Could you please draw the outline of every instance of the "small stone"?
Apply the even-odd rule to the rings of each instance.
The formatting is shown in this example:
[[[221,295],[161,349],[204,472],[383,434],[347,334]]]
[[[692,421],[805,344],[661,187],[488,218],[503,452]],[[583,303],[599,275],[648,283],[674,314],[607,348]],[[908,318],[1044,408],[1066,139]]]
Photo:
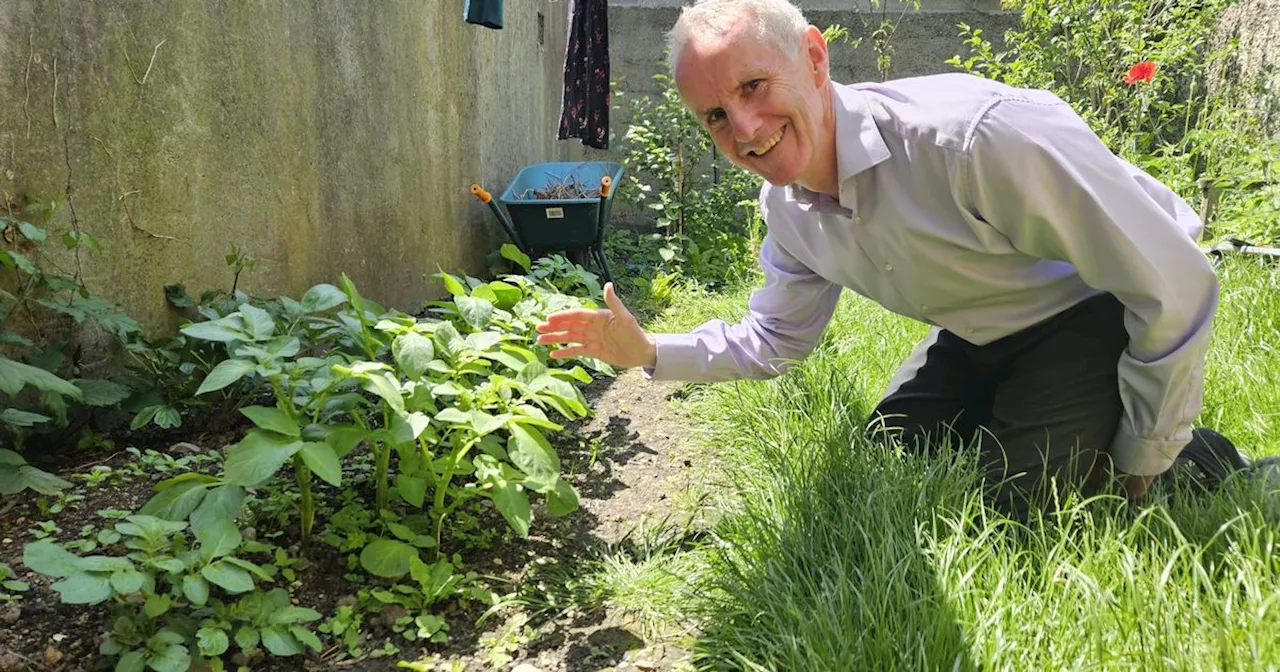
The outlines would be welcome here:
[[[346,595],[339,598],[336,603],[340,607],[346,606],[354,608],[359,605],[358,598],[354,595]]]
[[[644,670],[653,670],[659,668],[665,655],[665,646],[659,645],[642,651],[638,653],[632,663],[637,669]]]
[[[233,654],[230,659],[231,663],[237,666],[247,666],[250,661],[247,655],[242,652],[238,652]]]
[[[63,633],[59,633],[52,636],[51,639],[56,643],[60,643],[68,637]]]
[[[256,540],[256,529],[252,527],[247,527],[242,530],[242,536],[244,540],[252,542]]]
[[[169,449],[170,452],[180,453],[195,454],[203,453],[204,449],[194,444],[186,442],[180,442],[172,445]]]
[[[384,623],[388,626],[394,625],[396,621],[408,615],[405,608],[399,605],[393,604],[383,605],[380,611],[380,615]]]
[[[44,655],[44,659],[47,664],[51,666],[56,666],[63,659],[64,654],[57,649],[51,646],[50,646],[45,649]]]
[[[383,658],[387,653],[381,649],[375,649],[370,651],[368,655],[370,659],[378,659]]]
[[[0,672],[22,672],[27,669],[25,665],[25,661],[15,653],[5,652],[0,652]]]
[[[522,663],[513,668],[511,672],[542,672],[542,669],[528,663]]]
[[[22,613],[21,608],[18,604],[10,604],[1,611],[0,612],[0,623],[8,625],[13,625],[19,621]]]

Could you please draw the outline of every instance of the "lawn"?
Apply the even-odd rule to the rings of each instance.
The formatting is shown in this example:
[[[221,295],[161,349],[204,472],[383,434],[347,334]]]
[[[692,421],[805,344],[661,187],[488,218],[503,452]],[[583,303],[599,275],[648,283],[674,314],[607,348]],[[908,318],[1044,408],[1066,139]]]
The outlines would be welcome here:
[[[690,404],[708,451],[714,451],[724,468],[720,519],[700,546],[660,559],[672,567],[671,597],[702,630],[692,645],[695,661],[710,668],[818,670],[883,669],[1269,669],[1280,664],[1280,562],[1275,546],[1280,528],[1280,493],[1239,481],[1213,496],[1157,490],[1140,507],[1105,498],[1067,503],[1062,512],[1019,524],[983,508],[968,460],[907,458],[867,445],[858,432],[893,368],[923,333],[923,327],[889,314],[867,301],[847,295],[820,347],[804,364],[776,381],[725,383],[695,388]],[[1232,437],[1252,456],[1280,454],[1277,429],[1280,328],[1280,271],[1246,259],[1222,264],[1223,302],[1210,359],[1204,421]],[[731,319],[741,313],[746,294],[742,291],[722,296],[684,296],[651,326],[659,330],[686,329],[713,315]]]

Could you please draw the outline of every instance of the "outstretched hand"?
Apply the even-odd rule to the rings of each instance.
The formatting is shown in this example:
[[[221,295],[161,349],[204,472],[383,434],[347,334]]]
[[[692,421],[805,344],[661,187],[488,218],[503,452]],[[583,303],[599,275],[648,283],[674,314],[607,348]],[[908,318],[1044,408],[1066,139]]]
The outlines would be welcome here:
[[[550,353],[555,358],[585,357],[598,359],[620,368],[651,367],[656,363],[656,345],[618,298],[611,283],[607,283],[603,291],[607,308],[598,310],[578,309],[562,311],[549,315],[545,322],[537,326],[539,344],[568,345]]]

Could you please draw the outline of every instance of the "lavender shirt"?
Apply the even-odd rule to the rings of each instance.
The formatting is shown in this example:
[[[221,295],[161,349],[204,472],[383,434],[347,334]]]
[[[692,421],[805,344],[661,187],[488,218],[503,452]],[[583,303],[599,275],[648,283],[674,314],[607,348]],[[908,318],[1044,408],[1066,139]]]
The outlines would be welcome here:
[[[1109,151],[1067,104],[1047,91],[1017,89],[967,74],[946,74],[873,84],[835,85],[839,201],[796,186],[764,185],[759,199],[768,231],[759,258],[765,285],[750,298],[748,317],[734,326],[715,319],[686,334],[658,334],[656,367],[644,371],[651,378],[703,381],[775,377],[811,352],[830,319],[844,287],[893,311],[949,331],[975,344],[985,344],[1040,322],[1092,295],[1111,291],[1126,307],[1125,322],[1131,341],[1117,366],[1124,414],[1110,450],[1118,468],[1129,474],[1152,475],[1165,471],[1190,439],[1190,425],[1202,408],[1204,359],[1220,294],[1216,275],[1197,243],[1203,229],[1197,215],[1171,190]]]

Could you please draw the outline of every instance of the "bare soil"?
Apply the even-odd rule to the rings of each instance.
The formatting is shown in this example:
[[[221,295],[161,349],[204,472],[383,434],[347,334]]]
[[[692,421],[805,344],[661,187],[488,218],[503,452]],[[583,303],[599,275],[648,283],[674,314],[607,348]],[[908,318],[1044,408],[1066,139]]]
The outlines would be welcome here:
[[[579,510],[564,518],[536,517],[529,539],[500,535],[488,548],[465,551],[466,568],[513,582],[544,581],[546,567],[557,565],[571,577],[575,566],[605,547],[620,541],[645,518],[660,518],[678,509],[706,466],[688,439],[692,431],[677,402],[679,385],[647,381],[633,370],[613,379],[600,379],[585,390],[595,414],[555,440],[563,465],[582,497]],[[506,628],[508,611],[475,626],[479,608],[446,612],[451,629],[448,643],[428,645],[406,641],[388,627],[399,613],[367,614],[361,630],[367,638],[364,654],[357,657],[320,632],[325,651],[306,658],[267,658],[250,661],[253,670],[396,670],[396,662],[435,659],[438,669],[453,669],[447,664],[457,660],[465,670],[575,671],[584,670],[671,670],[688,658],[674,640],[647,641],[628,617],[607,607],[574,605],[533,611],[528,623]],[[16,602],[0,605],[0,672],[23,670],[71,671],[107,669],[97,655],[106,608],[61,604],[48,579],[28,570],[22,563],[22,547],[36,539],[46,520],[57,525],[52,537],[64,542],[79,538],[83,525],[109,526],[111,522],[96,515],[102,509],[137,509],[152,495],[151,484],[169,475],[150,474],[93,488],[77,480],[72,494],[83,497],[58,513],[44,514],[30,493],[0,505],[0,559],[32,587]],[[316,544],[307,566],[290,589],[297,602],[332,617],[338,604],[350,604],[361,586],[346,581],[346,555],[324,544]],[[235,429],[206,434],[194,432],[184,442],[163,449],[177,457],[197,451],[222,449],[239,438]],[[505,522],[493,511],[482,508],[475,515],[480,528],[505,529]],[[122,451],[98,459],[118,471],[136,458]],[[495,638],[508,634],[507,660],[494,660]],[[71,473],[83,473],[91,465],[83,464],[59,474],[71,481]],[[399,651],[383,656],[380,646],[389,640]],[[330,489],[317,497],[335,496]]]

